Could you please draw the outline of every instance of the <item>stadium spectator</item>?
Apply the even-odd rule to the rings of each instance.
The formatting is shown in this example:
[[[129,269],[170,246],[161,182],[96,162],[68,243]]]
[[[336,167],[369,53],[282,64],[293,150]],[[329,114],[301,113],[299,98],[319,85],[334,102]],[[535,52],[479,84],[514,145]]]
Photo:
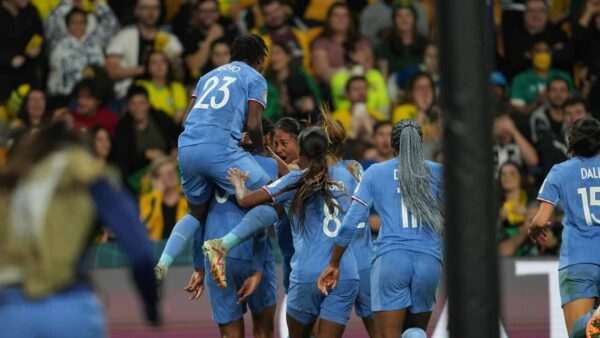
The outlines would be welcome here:
[[[128,180],[129,185],[134,190],[138,190],[141,177],[147,166],[152,160],[164,156],[174,156],[177,148],[177,128],[172,119],[162,112],[151,108],[147,91],[141,87],[134,86],[129,89],[127,97],[128,102],[126,115],[121,118],[118,123],[114,140],[115,158],[124,178]]]
[[[73,96],[75,101],[75,108],[70,110],[69,113],[73,121],[75,129],[85,130],[96,125],[106,127],[110,134],[114,136],[118,118],[116,114],[105,107],[102,98],[99,94],[98,87],[95,81],[91,79],[84,79],[77,84],[73,92]]]
[[[503,69],[503,73],[511,79],[517,74],[526,70],[530,64],[528,54],[535,42],[542,39],[548,42],[549,47],[549,51],[552,55],[553,63],[554,67],[569,73],[572,69],[574,58],[574,53],[571,42],[566,34],[558,27],[549,22],[548,6],[545,0],[525,0],[525,9],[522,22],[515,24],[505,21],[503,30],[505,51],[505,57]]]
[[[291,26],[288,22],[288,14],[282,0],[260,0],[260,6],[266,26],[253,29],[251,33],[260,35],[270,49],[272,42],[279,42],[288,45],[291,50],[295,61],[299,62],[306,69],[310,69],[310,55],[308,41],[306,34],[301,30]]]
[[[34,133],[51,119],[51,114],[47,111],[46,97],[45,93],[39,89],[31,89],[25,97],[17,120],[9,131],[8,140],[8,146],[12,148],[16,147],[22,138]]]
[[[346,83],[345,89],[347,98],[350,102],[349,107],[336,110],[333,114],[334,119],[340,121],[344,127],[350,140],[358,140],[356,141],[370,144],[372,141],[373,128],[376,122],[386,120],[386,116],[376,110],[368,108],[367,104],[368,100],[368,83],[366,77],[354,76],[349,79]],[[349,158],[359,158],[356,155]]]
[[[88,131],[91,139],[92,150],[97,159],[105,166],[111,161],[110,157],[112,149],[112,143],[110,134],[108,129],[99,125],[91,127]]]
[[[381,43],[383,39],[393,22],[391,5],[395,2],[391,0],[376,0],[374,1],[369,1],[369,4],[361,11],[360,18],[360,32],[375,44]],[[426,6],[420,1],[412,1],[412,5],[416,11],[417,31],[421,36],[428,36],[430,31],[430,24],[426,12]]]
[[[575,97],[567,100],[563,105],[564,116],[564,121],[566,129],[570,128],[576,121],[582,118],[589,117],[591,116],[586,102],[583,98],[579,97]]]
[[[119,23],[114,13],[108,4],[101,0],[93,0],[94,9],[94,13],[86,13],[83,0],[62,0],[60,4],[54,8],[44,22],[44,32],[51,51],[58,48],[58,44],[66,38],[73,36],[81,40],[85,35],[85,40],[89,39],[93,39],[95,44],[104,49],[110,39],[119,29]],[[74,11],[81,15],[85,18],[76,18],[75,22],[70,22]]]
[[[373,51],[368,41],[358,33],[356,25],[353,22],[349,8],[346,4],[339,2],[332,5],[328,10],[326,24],[323,31],[311,45],[311,57],[312,67],[318,80],[323,83],[328,83],[337,70],[346,66],[345,55],[352,52],[357,54],[361,54],[361,58],[364,62],[365,69],[369,69],[373,67]]]
[[[205,74],[216,68],[224,65],[230,63],[231,53],[231,48],[229,44],[226,39],[219,39],[214,41],[211,45],[209,62],[203,67],[202,73]]]
[[[576,52],[577,60],[582,62],[584,72],[579,74],[583,83],[582,94],[588,101],[591,113],[597,118],[600,117],[600,18],[600,1],[596,0],[587,0],[584,5],[585,6],[582,14],[577,22],[573,24],[572,37]]]
[[[37,9],[26,0],[2,0],[0,4],[0,80],[0,103],[5,102],[12,90],[16,89],[20,84],[27,83],[36,87],[41,85],[41,67],[43,35],[42,24]]]
[[[184,86],[179,82],[175,81],[169,60],[166,54],[162,52],[155,51],[150,54],[146,63],[146,73],[143,79],[135,83],[145,88],[148,93],[150,100],[153,109],[160,110],[164,112],[173,119],[179,125],[183,119],[188,103],[187,95]]]
[[[121,25],[124,26],[135,24],[136,20],[136,16],[134,11],[132,11],[132,8],[135,8],[139,1],[140,0],[106,0],[116,15]]]
[[[201,0],[196,3],[192,3],[182,6],[179,12],[174,19],[172,25],[174,34],[179,38],[183,45],[184,50],[183,54],[185,61],[186,69],[188,73],[187,79],[192,82],[198,79],[203,73],[204,67],[209,64],[212,44],[219,39],[225,39],[229,45],[238,34],[237,29],[230,20],[219,15],[219,2],[216,0]]]
[[[428,42],[426,37],[420,35],[416,29],[416,20],[417,16],[416,11],[413,5],[409,4],[395,6],[392,14],[393,22],[393,26],[383,41],[379,43],[376,49],[377,63],[380,70],[387,80],[388,75],[407,69],[406,68],[417,66],[423,61],[424,52]]]
[[[546,89],[547,84],[552,78],[559,77],[565,79],[569,85],[569,91],[573,88],[572,81],[570,75],[560,70],[552,68],[553,61],[549,43],[544,40],[539,40],[533,44],[530,51],[532,68],[517,75],[513,80],[510,92],[510,102],[517,110],[525,114],[530,114],[535,110],[545,103]]]
[[[389,110],[389,99],[385,80],[382,74],[375,68],[368,68],[368,57],[363,53],[350,52],[345,53],[346,66],[340,69],[332,76],[330,85],[331,91],[331,95],[335,109],[339,110],[349,107],[350,103],[345,94],[345,87],[350,78],[354,76],[362,76],[367,80],[368,86],[368,96],[367,105],[369,109],[377,110],[387,117]]]
[[[535,148],[530,144],[516,127],[512,119],[507,115],[501,115],[495,119],[493,126],[493,133],[495,144],[493,148],[496,173],[505,162],[510,161],[516,163],[520,168],[529,167],[536,167],[539,163],[539,159]]]
[[[366,158],[360,163],[365,171],[373,164],[382,162],[391,159],[394,155],[394,150],[391,145],[391,139],[393,124],[388,121],[382,121],[376,123],[373,128],[373,143],[374,147],[366,152],[364,156]]]
[[[265,75],[268,83],[268,98],[267,107],[263,113],[263,115],[274,121],[283,116],[290,116],[300,120],[307,119],[315,120],[318,112],[318,105],[321,100],[319,89],[314,80],[302,66],[293,64],[293,59],[291,51],[287,45],[279,42],[274,42],[271,47],[270,54],[271,56],[270,63]]]
[[[115,83],[115,92],[118,99],[122,99],[125,95],[134,78],[143,75],[145,71],[144,66],[151,52],[155,50],[163,52],[168,55],[171,61],[175,62],[182,52],[182,47],[177,37],[169,33],[159,31],[158,25],[161,12],[160,0],[138,0],[135,10],[136,16],[138,20],[137,25],[126,27],[120,30],[118,34],[111,39],[106,51],[106,67],[109,75]]]
[[[405,89],[408,85],[409,80],[415,75],[421,72],[429,74],[433,80],[435,92],[435,96],[439,97],[439,83],[440,79],[439,70],[439,63],[438,48],[436,44],[430,41],[425,48],[423,63],[392,74],[388,78],[387,87],[393,107],[397,103],[406,101],[406,94]]]
[[[102,45],[103,43],[101,34],[105,31],[99,27],[111,26],[109,22],[103,22],[108,16],[100,17],[97,28],[90,32],[86,32],[87,23],[88,17],[82,9],[73,6],[64,18],[67,28],[67,34],[58,41],[54,41],[54,47],[50,53],[49,62],[48,89],[48,95],[52,97],[56,106],[63,106],[67,104],[68,98],[77,82],[81,80],[84,74],[84,70],[90,65],[98,65],[103,66],[105,62],[104,54]]]
[[[546,103],[535,111],[531,116],[530,123],[531,138],[539,156],[540,165],[540,172],[538,176],[541,178],[545,177],[553,165],[567,160],[566,128],[564,122],[564,116],[563,105],[570,96],[568,82],[562,78],[554,78],[548,84]]]
[[[182,192],[176,164],[173,159],[165,156],[155,159],[151,164],[149,170],[152,183],[152,191],[142,195],[139,200],[140,218],[145,224],[149,232],[150,238],[155,241],[164,239],[168,239],[177,221],[185,216],[188,206]]]

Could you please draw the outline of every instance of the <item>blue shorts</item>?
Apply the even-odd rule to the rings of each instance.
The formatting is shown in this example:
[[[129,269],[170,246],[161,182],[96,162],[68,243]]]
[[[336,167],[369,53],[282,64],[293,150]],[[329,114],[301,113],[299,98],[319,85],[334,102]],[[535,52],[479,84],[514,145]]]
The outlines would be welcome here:
[[[358,280],[346,280],[338,282],[337,287],[326,296],[321,292],[316,283],[296,283],[291,281],[287,299],[287,314],[302,324],[307,325],[314,323],[318,317],[338,324],[345,325],[349,319],[358,291]]]
[[[269,262],[264,265],[263,277],[259,286],[245,304],[236,304],[239,298],[237,293],[247,278],[253,274],[252,262],[230,258],[226,258],[227,270],[226,268],[227,288],[224,289],[218,286],[210,275],[206,275],[205,281],[208,292],[212,310],[212,319],[218,324],[224,325],[242,318],[248,306],[253,313],[260,313],[269,307],[277,304],[277,278],[274,262]],[[205,266],[208,271],[210,268],[205,260]]]
[[[371,310],[371,290],[370,277],[371,269],[367,268],[359,271],[359,277],[358,292],[354,306],[356,315],[362,318],[368,318],[374,314]]]
[[[397,310],[408,308],[408,312],[414,314],[433,311],[442,268],[441,262],[432,255],[408,250],[399,249],[386,252],[374,260],[371,273],[372,312]]]
[[[561,304],[562,306],[578,299],[587,298],[596,298],[596,304],[600,298],[600,265],[585,263],[567,266],[559,271],[559,277],[561,300]]]
[[[212,192],[212,184],[217,184],[232,196],[236,192],[227,179],[227,175],[230,168],[237,168],[244,172],[248,171],[251,175],[246,183],[246,187],[251,190],[256,190],[267,184],[271,181],[268,175],[256,161],[252,155],[240,148],[229,147],[217,144],[196,144],[179,148],[178,153],[179,168],[181,172],[183,189],[186,199],[192,204],[202,204],[210,199]]]
[[[44,337],[79,338],[102,338],[106,336],[106,326],[104,313],[101,305],[97,298],[88,287],[67,290],[47,297],[40,300],[33,301],[26,297],[21,288],[7,288],[0,290],[0,337]]]
[[[291,257],[289,257],[283,256],[282,263],[282,269],[283,285],[286,295],[288,292],[290,283],[291,265]]]

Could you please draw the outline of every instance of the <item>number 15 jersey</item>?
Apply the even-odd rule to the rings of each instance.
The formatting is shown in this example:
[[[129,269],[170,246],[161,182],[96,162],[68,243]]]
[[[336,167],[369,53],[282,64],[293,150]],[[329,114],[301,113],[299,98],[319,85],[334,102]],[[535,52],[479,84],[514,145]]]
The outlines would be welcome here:
[[[600,265],[600,155],[589,158],[577,157],[556,165],[551,169],[538,194],[538,200],[552,204],[556,207],[560,201],[564,210],[562,240],[562,244],[560,252],[559,269],[575,264],[588,263]]]
[[[184,130],[179,139],[179,147],[183,147],[203,143],[211,143],[237,147],[242,135],[247,117],[248,101],[255,101],[265,107],[267,103],[267,83],[263,76],[250,66],[243,62],[236,61],[215,69],[200,78],[194,93],[195,102],[184,123]]]

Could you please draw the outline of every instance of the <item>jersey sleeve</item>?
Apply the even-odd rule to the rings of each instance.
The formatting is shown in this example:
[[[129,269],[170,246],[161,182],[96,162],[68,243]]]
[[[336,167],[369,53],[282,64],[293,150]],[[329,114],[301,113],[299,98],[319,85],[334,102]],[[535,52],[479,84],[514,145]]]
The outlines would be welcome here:
[[[546,202],[556,206],[560,200],[559,185],[559,175],[557,166],[553,166],[543,183],[538,194],[537,199],[542,202]]]
[[[274,182],[268,185],[263,187],[271,196],[274,203],[283,203],[287,201],[292,199],[295,193],[295,190],[283,191],[289,186],[297,182],[301,177],[304,171],[291,171]]]
[[[373,170],[367,170],[364,175],[361,181],[356,188],[353,195],[352,199],[358,203],[370,209],[373,204],[373,194],[372,190]]]
[[[347,214],[345,215],[339,232],[335,239],[336,244],[343,247],[347,247],[352,241],[361,222],[365,222],[365,216],[366,216],[373,203],[371,182],[373,178],[373,170],[367,170],[363,178],[356,188],[353,199]]]
[[[266,80],[261,75],[257,75],[249,78],[248,89],[248,101],[255,101],[262,105],[264,110],[267,106],[267,93],[268,89]]]

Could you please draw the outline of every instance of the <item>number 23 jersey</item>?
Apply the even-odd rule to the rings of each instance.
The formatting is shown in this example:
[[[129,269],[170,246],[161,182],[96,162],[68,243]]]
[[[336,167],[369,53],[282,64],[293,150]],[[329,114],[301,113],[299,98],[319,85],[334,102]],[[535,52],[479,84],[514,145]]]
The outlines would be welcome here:
[[[283,204],[289,217],[292,231],[293,243],[295,251],[291,261],[292,272],[289,280],[296,283],[314,283],[328,264],[333,251],[335,237],[340,229],[342,220],[351,202],[350,196],[357,183],[353,176],[344,168],[340,166],[332,166],[328,168],[330,179],[338,183],[335,185],[331,185],[329,189],[334,197],[337,207],[329,208],[320,194],[309,199],[304,209],[305,219],[302,229],[297,218],[290,214],[290,206],[297,190],[288,191],[281,193],[285,188],[301,179],[305,171],[292,171],[271,184],[264,187],[272,196],[274,202]],[[351,250],[347,250],[342,259],[340,266],[340,275],[339,280],[358,280],[358,271],[355,257]]]
[[[242,135],[247,117],[248,101],[256,101],[265,108],[267,103],[267,83],[263,76],[254,69],[245,63],[236,61],[215,69],[201,77],[194,92],[195,102],[184,123],[184,130],[179,139],[179,147],[183,147],[203,143],[213,143],[228,146],[237,147]]]
[[[600,264],[600,155],[589,158],[577,157],[556,165],[551,170],[543,183],[538,195],[538,200],[557,206],[560,202],[564,210],[562,240],[559,264],[560,269],[576,264],[585,263]]]

